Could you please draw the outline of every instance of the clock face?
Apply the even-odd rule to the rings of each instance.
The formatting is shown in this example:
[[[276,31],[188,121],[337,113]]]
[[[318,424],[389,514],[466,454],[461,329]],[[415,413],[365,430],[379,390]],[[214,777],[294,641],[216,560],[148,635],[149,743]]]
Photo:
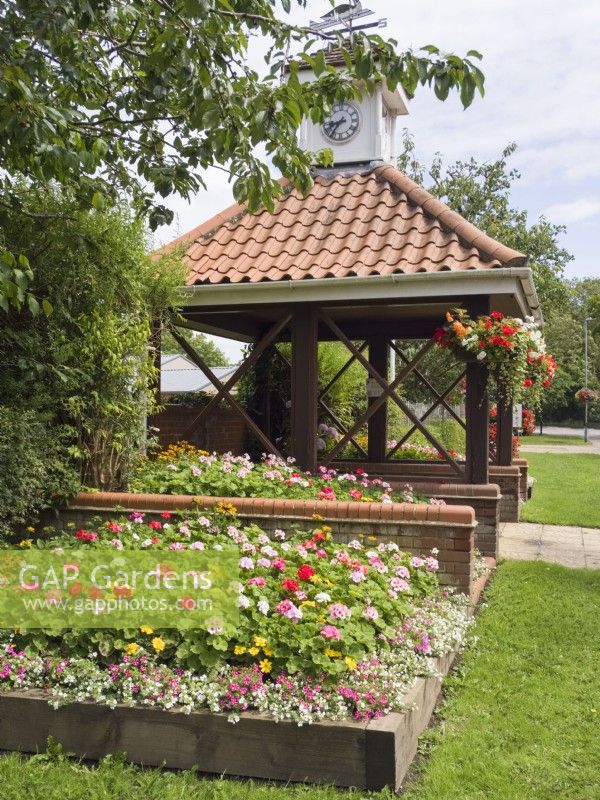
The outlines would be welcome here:
[[[348,141],[354,137],[360,128],[360,117],[358,107],[349,102],[341,102],[335,104],[332,109],[332,113],[325,121],[322,126],[322,132],[326,138],[335,143],[343,143]]]

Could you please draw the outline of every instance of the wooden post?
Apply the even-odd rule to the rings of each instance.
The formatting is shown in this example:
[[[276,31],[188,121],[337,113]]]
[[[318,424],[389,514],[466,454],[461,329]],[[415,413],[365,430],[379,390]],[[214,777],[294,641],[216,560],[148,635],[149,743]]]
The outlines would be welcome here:
[[[318,385],[318,328],[316,310],[311,306],[295,310],[292,319],[292,354],[291,417],[291,455],[295,457],[300,468],[314,472],[317,466],[317,440],[318,414],[317,407]]]
[[[497,406],[497,426],[496,449],[497,456],[496,463],[501,466],[510,466],[512,462],[513,413],[513,405],[500,396]]]
[[[476,360],[467,363],[466,378],[467,385],[465,402],[466,410],[466,483],[477,484],[487,484],[489,480],[489,419],[488,368],[485,363]],[[470,314],[474,319],[481,314],[488,314],[490,309],[488,296],[476,296],[471,298],[468,306]]]
[[[385,460],[387,445],[387,401],[368,419],[368,462],[381,462]],[[389,364],[389,344],[387,339],[383,337],[372,337],[368,341],[370,363],[387,381],[389,377],[388,370]],[[371,396],[368,400],[368,406],[374,404],[375,398]]]

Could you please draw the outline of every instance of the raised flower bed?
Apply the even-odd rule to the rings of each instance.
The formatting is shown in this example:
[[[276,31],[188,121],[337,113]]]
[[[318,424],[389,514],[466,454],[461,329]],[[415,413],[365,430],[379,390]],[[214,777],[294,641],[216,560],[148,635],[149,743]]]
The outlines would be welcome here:
[[[0,695],[0,748],[30,752],[42,747],[50,734],[70,751],[91,758],[124,749],[132,761],[176,767],[196,766],[202,771],[291,780],[323,781],[372,788],[398,785],[415,750],[417,733],[426,725],[444,673],[464,640],[469,621],[467,600],[438,589],[436,556],[415,557],[402,552],[395,543],[359,541],[337,544],[326,526],[290,536],[279,530],[271,537],[255,526],[243,529],[226,505],[212,513],[181,520],[164,511],[159,521],[138,512],[91,527],[62,533],[37,543],[42,549],[71,548],[160,551],[238,548],[240,574],[237,601],[241,619],[235,625],[189,631],[140,629],[5,632],[0,652],[0,679],[7,694]],[[318,726],[318,732],[296,727],[306,723]],[[32,542],[24,539],[20,546],[25,552]]]

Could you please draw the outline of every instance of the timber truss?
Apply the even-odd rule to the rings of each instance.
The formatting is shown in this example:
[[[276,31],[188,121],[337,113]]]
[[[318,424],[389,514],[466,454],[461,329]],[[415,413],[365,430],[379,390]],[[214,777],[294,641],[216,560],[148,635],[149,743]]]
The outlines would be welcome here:
[[[426,421],[437,408],[441,407],[466,430],[466,423],[455,412],[447,399],[469,372],[464,368],[443,391],[438,391],[419,368],[434,345],[433,339],[429,338],[410,359],[394,340],[385,338],[384,345],[396,354],[403,365],[391,382],[387,376],[387,370],[379,371],[365,354],[370,346],[367,338],[355,344],[328,314],[321,309],[317,313],[318,324],[328,329],[335,339],[344,344],[349,352],[349,358],[324,387],[315,386],[313,398],[308,385],[302,402],[316,407],[315,419],[320,415],[330,419],[342,436],[321,461],[326,466],[341,456],[348,443],[354,447],[360,460],[365,462],[370,457],[358,438],[358,434],[379,413],[384,413],[388,401],[395,403],[411,423],[411,427],[394,446],[388,448],[383,425],[383,445],[384,461],[393,461],[397,451],[417,430],[429,441],[457,476],[465,476],[465,466],[456,459],[427,427]],[[232,394],[233,388],[270,348],[281,362],[292,372],[292,363],[275,345],[284,338],[293,316],[290,312],[282,316],[258,339],[247,357],[226,382],[220,381],[194,347],[185,340],[175,327],[171,333],[187,355],[205,374],[217,392],[191,422],[182,436],[189,440],[200,426],[208,420],[223,399],[238,414],[265,450],[278,456],[282,455],[278,448]],[[348,428],[330,406],[327,398],[333,387],[352,365],[357,362],[363,366],[367,373],[380,387],[379,395],[371,399],[367,408]],[[417,416],[397,391],[410,375],[425,387],[434,401],[421,416]],[[316,437],[316,431],[306,429],[303,435]],[[174,320],[174,325],[179,326],[178,320]]]

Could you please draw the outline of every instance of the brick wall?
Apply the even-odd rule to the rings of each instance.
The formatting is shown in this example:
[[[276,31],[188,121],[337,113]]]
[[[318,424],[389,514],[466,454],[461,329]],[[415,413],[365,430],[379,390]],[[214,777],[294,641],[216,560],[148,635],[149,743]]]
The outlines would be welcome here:
[[[246,449],[246,425],[239,415],[229,408],[218,408],[208,419],[202,423],[194,434],[189,439],[191,443],[210,452],[215,451],[221,453],[231,451],[236,454],[243,454]],[[188,405],[170,404],[165,406],[164,410],[152,418],[152,425],[159,429],[158,438],[162,447],[182,439],[185,431],[201,410],[197,407]]]
[[[84,528],[93,517],[113,518],[122,512],[112,510],[117,506],[122,509],[143,511],[153,515],[165,510],[191,513],[199,508],[210,508],[219,502],[231,502],[238,510],[238,515],[243,524],[255,523],[265,530],[271,532],[277,528],[307,530],[315,527],[314,515],[319,515],[331,527],[335,539],[346,542],[359,536],[373,536],[378,541],[393,541],[402,549],[417,555],[427,554],[434,548],[438,548],[439,576],[441,585],[451,585],[468,595],[473,579],[474,534],[478,524],[472,508],[458,505],[451,507],[394,503],[390,504],[294,500],[278,500],[258,498],[231,498],[195,497],[179,495],[136,495],[124,493],[93,493],[77,495],[57,517],[46,516],[41,524],[51,524],[60,529],[71,523]]]
[[[416,492],[427,497],[436,497],[444,500],[447,505],[458,506],[468,505],[474,509],[477,525],[474,535],[474,545],[480,552],[484,556],[493,558],[497,560],[499,551],[499,529],[501,505],[503,499],[498,485],[494,484],[480,485],[425,482],[414,482],[412,484]],[[402,485],[397,483],[398,488]]]
[[[519,492],[521,501],[525,502],[529,496],[529,488],[528,483],[529,469],[527,460],[522,458],[513,459],[513,465],[518,466],[520,471]]]
[[[500,522],[519,522],[521,500],[520,493],[520,488],[521,474],[519,466],[515,465],[514,466],[498,467],[490,468],[490,475],[493,475],[493,479],[500,487],[501,494],[500,509]]]

